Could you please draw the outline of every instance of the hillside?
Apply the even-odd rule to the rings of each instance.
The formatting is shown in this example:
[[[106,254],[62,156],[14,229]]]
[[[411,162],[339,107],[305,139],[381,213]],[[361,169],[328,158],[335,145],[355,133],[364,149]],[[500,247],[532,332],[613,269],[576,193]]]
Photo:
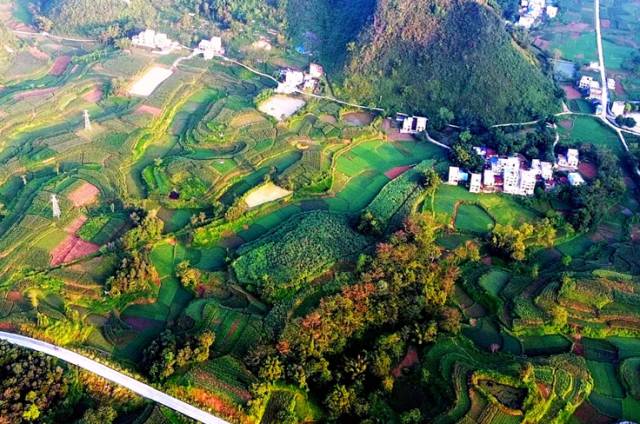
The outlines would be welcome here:
[[[1,62],[11,55],[18,47],[18,42],[16,38],[1,21],[0,24],[0,62]]]
[[[117,23],[122,25],[133,24],[140,26],[146,26],[154,21],[156,14],[156,9],[146,0],[132,0],[128,2],[121,0],[49,0],[42,3],[42,13],[53,21],[54,29],[61,29],[65,32],[77,33],[91,35],[96,35],[109,26]]]
[[[386,109],[425,113],[434,116],[442,105],[453,111],[460,122],[488,124],[523,120],[547,114],[558,108],[553,84],[540,70],[534,58],[515,45],[498,15],[490,7],[473,0],[401,0],[395,1],[379,0],[373,23],[362,36],[348,66],[346,88],[354,99],[380,105]]]

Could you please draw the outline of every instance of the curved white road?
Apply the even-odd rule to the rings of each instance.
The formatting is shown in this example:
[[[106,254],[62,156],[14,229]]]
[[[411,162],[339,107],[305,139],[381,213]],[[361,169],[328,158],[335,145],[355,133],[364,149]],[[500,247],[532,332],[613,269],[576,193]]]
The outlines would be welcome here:
[[[191,418],[206,424],[228,424],[228,422],[212,415],[174,397],[168,395],[152,387],[77,353],[39,340],[16,334],[4,332],[0,332],[0,339],[5,340],[12,344],[47,354],[96,374],[110,381],[125,387],[143,397],[154,401],[181,413]]]

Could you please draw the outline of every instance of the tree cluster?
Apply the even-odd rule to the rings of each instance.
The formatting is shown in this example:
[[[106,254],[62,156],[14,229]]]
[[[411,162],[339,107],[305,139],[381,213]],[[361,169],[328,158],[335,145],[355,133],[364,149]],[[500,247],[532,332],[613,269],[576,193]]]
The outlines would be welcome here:
[[[464,259],[478,256],[476,247],[470,243],[453,252],[444,252],[434,241],[441,229],[429,215],[422,215],[408,220],[403,229],[390,236],[389,240],[377,246],[375,256],[367,259],[356,282],[344,286],[339,293],[322,298],[318,307],[306,315],[288,323],[273,350],[265,349],[259,373],[262,380],[271,383],[283,379],[293,382],[303,388],[313,386],[314,392],[326,394],[325,405],[333,419],[346,415],[358,421],[375,414],[369,407],[376,396],[388,397],[394,386],[394,370],[410,348],[420,348],[432,342],[440,331],[457,332],[460,327],[460,312],[446,305],[459,272],[457,264]]]
[[[616,204],[621,198],[625,191],[625,185],[621,169],[621,165],[615,155],[607,149],[595,149],[590,150],[582,149],[581,156],[590,159],[597,167],[597,176],[587,184],[576,186],[565,186],[559,193],[560,198],[571,206],[568,219],[577,231],[586,231],[592,229],[599,223],[609,207]]]
[[[510,225],[506,225],[496,224],[490,236],[490,241],[491,245],[497,252],[510,259],[517,261],[524,261],[531,249],[538,247],[552,247],[556,237],[556,230],[550,220],[545,219],[534,225],[525,223],[516,228]]]
[[[69,381],[63,368],[57,364],[57,360],[44,354],[16,347],[4,341],[0,341],[0,423],[42,422],[65,397],[69,388]]]
[[[144,351],[141,366],[144,372],[154,381],[163,381],[175,373],[176,368],[184,368],[194,364],[206,361],[209,357],[211,347],[215,340],[215,334],[209,331],[204,331],[196,336],[178,335],[174,334],[171,330],[167,329],[158,336]]]
[[[150,287],[157,286],[160,280],[158,273],[150,259],[147,252],[141,250],[139,251],[133,251],[121,260],[120,266],[115,275],[109,278],[106,285],[108,293],[112,296],[118,296],[124,294],[148,291]]]

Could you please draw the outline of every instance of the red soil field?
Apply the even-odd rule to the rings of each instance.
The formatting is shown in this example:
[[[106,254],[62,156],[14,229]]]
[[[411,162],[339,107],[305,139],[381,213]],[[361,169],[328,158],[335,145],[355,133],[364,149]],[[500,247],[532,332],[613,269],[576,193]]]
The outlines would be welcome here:
[[[396,378],[400,377],[402,373],[403,369],[410,368],[419,362],[417,351],[413,347],[409,347],[407,353],[403,359],[397,367],[392,370],[392,375]]]
[[[18,291],[11,291],[7,293],[6,299],[12,302],[19,302],[23,300],[23,298],[22,294]]]
[[[577,89],[570,85],[563,85],[562,88],[566,95],[568,100],[580,99],[582,96],[581,94]]]
[[[65,232],[69,234],[76,234],[76,233],[82,226],[87,220],[87,217],[84,215],[82,215],[78,217],[73,221],[65,228]]]
[[[573,121],[569,120],[563,120],[559,122],[559,124],[560,126],[566,129],[571,129],[573,125]]]
[[[99,249],[99,245],[87,242],[74,235],[70,235],[65,239],[52,251],[50,263],[51,266],[56,266],[76,260],[88,255],[97,252]]]
[[[155,117],[157,117],[161,115],[162,111],[160,108],[154,107],[147,105],[140,105],[136,110],[137,113],[147,113],[152,115]]]
[[[414,166],[398,166],[400,167],[396,167],[392,168],[386,172],[385,173],[384,175],[388,178],[392,180],[396,178],[405,172],[413,167]]]
[[[32,45],[28,50],[31,55],[37,59],[44,60],[46,61],[50,59],[49,55],[43,52],[36,47]]]
[[[15,100],[21,100],[53,94],[55,92],[55,88],[44,88],[42,89],[36,89],[16,94],[14,97]]]
[[[550,46],[550,42],[547,40],[543,39],[543,38],[538,36],[534,39],[534,43],[533,44],[541,49],[546,50],[548,50]]]
[[[413,141],[414,137],[410,134],[406,134],[400,133],[399,129],[393,127],[390,119],[385,119],[383,123],[382,127],[387,136],[388,140],[393,141]]]
[[[602,28],[605,29],[610,28],[611,25],[611,21],[607,19],[601,19],[601,21],[600,23]]]
[[[595,166],[593,164],[589,163],[581,162],[578,169],[580,173],[581,174],[585,177],[589,179],[594,179],[597,175],[597,170]]]
[[[140,317],[126,317],[124,320],[127,324],[131,326],[133,330],[140,331],[144,331],[155,326],[157,321],[151,319]]]
[[[49,75],[57,76],[62,75],[67,68],[71,60],[71,56],[61,56],[57,58],[56,59],[49,72]]]
[[[83,99],[88,102],[92,103],[96,103],[102,99],[103,94],[102,89],[96,86],[89,92],[83,95]]]
[[[73,203],[75,207],[79,207],[91,204],[96,201],[99,194],[98,188],[91,184],[85,182],[85,183],[67,195],[67,198]]]
[[[565,32],[578,33],[578,35],[583,32],[589,30],[591,27],[591,25],[586,23],[580,22],[573,22],[569,24],[558,28],[556,29],[560,32]]]

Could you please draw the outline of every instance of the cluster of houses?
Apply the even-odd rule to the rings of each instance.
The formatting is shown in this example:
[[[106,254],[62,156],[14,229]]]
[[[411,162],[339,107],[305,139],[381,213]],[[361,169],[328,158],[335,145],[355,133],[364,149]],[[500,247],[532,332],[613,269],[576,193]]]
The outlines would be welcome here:
[[[222,44],[222,38],[215,36],[210,39],[204,39],[199,42],[198,46],[193,53],[202,54],[205,60],[212,60],[214,57],[224,55],[225,51]]]
[[[577,171],[579,164],[579,153],[577,149],[568,149],[566,153],[558,155],[556,164],[536,159],[527,164],[525,159],[519,156],[505,157],[499,157],[494,150],[482,147],[475,147],[475,152],[485,160],[485,165],[482,173],[471,173],[456,167],[449,167],[447,185],[458,185],[462,183],[468,183],[470,193],[487,193],[502,192],[514,195],[529,196],[533,195],[537,182],[544,182],[546,187],[551,188],[555,186],[554,171],[567,171],[567,182],[573,186],[583,185],[585,181]]]
[[[549,18],[552,19],[556,17],[558,13],[558,8],[559,7],[547,4],[546,0],[521,0],[519,11],[519,19],[516,23],[517,26],[523,27],[528,29],[532,27],[537,23],[540,22],[545,15]]]
[[[175,49],[180,47],[179,43],[168,38],[167,34],[150,29],[146,29],[138,34],[133,36],[131,40],[132,45],[138,47],[152,49],[154,52],[162,54],[168,54]]]
[[[276,92],[282,94],[291,94],[301,90],[309,92],[314,92],[318,86],[320,81],[324,74],[324,70],[322,66],[314,63],[310,63],[308,72],[292,69],[281,69],[279,83]]]

